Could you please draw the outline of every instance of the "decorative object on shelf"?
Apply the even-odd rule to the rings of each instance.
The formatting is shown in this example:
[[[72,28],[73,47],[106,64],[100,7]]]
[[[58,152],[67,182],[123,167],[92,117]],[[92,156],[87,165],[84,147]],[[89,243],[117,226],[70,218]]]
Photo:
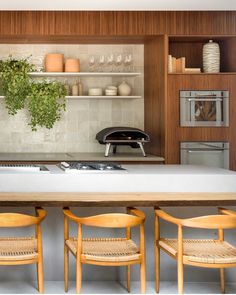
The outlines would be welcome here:
[[[88,92],[88,95],[91,96],[102,96],[103,92],[102,88],[90,88]]]
[[[185,71],[186,60],[185,57],[177,58],[171,56],[173,55],[168,55],[168,73],[184,73]]]
[[[79,87],[77,79],[72,86],[72,96],[79,96]]]
[[[218,43],[214,42],[212,41],[214,40],[209,40],[209,42],[203,45],[203,71],[206,73],[216,73],[220,72],[220,48]]]
[[[48,72],[63,72],[64,62],[64,54],[53,53],[51,54],[47,54],[45,57],[45,71]]]
[[[105,55],[100,55],[98,60],[99,68],[98,66],[98,71],[101,72],[103,71],[103,68],[105,64]]]
[[[196,73],[201,73],[201,68],[185,68],[184,74],[185,73],[191,73],[189,74],[193,73],[191,74]]]
[[[81,79],[79,79],[78,86],[78,93],[79,91],[78,95],[80,96],[83,96],[83,85],[81,81]]]
[[[76,58],[69,58],[65,60],[65,72],[80,72],[80,60]]]
[[[132,90],[130,85],[125,81],[123,81],[118,87],[118,94],[121,96],[128,96],[130,95]]]
[[[107,56],[108,71],[113,72],[114,58],[114,53],[113,55],[112,53]]]
[[[37,131],[37,127],[45,127],[51,129],[58,120],[60,120],[62,111],[65,111],[66,103],[65,97],[66,93],[65,87],[62,83],[53,81],[54,82],[42,81],[44,82],[39,82],[31,84],[31,90],[28,96],[28,109],[30,114],[31,120],[29,124],[31,127],[32,131]]]
[[[94,71],[95,65],[95,56],[94,55],[90,55],[89,58],[89,71],[92,72]]]
[[[70,85],[68,83],[67,78],[64,83],[64,86],[66,90],[66,95],[68,95],[69,97],[70,93]]]
[[[122,54],[117,54],[115,58],[115,64],[117,68],[117,72],[121,72],[122,62],[123,62],[123,58]]]
[[[117,94],[117,87],[115,86],[107,86],[105,90],[105,95],[108,96],[116,96]]]
[[[124,71],[127,72],[131,72],[132,70],[133,57],[132,54],[126,54],[124,57]]]
[[[0,62],[1,81],[3,93],[5,97],[5,104],[9,114],[14,116],[20,110],[24,108],[27,96],[30,91],[31,83],[31,79],[28,73],[34,70],[34,66],[29,63],[28,59],[23,59],[17,60],[10,56],[9,58]]]

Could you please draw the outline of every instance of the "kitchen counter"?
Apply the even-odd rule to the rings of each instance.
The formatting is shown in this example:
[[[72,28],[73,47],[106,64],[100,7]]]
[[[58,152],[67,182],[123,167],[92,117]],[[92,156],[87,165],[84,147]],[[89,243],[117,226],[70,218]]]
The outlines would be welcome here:
[[[66,205],[75,206],[126,206],[133,205],[137,206],[174,205],[236,205],[236,172],[217,168],[213,168],[201,166],[183,165],[122,165],[127,170],[123,171],[104,172],[102,171],[83,171],[75,173],[66,173],[60,169],[55,165],[48,165],[49,172],[35,173],[0,172],[0,204],[7,206],[12,205],[16,206],[20,204],[27,206],[37,205],[58,206]]]
[[[148,154],[147,157],[143,157],[141,153],[118,153],[114,155],[110,155],[109,157],[105,157],[103,153],[0,153],[0,162],[42,162],[47,163],[51,162],[72,161],[103,161],[126,162],[160,162],[160,163],[164,162],[164,158]]]

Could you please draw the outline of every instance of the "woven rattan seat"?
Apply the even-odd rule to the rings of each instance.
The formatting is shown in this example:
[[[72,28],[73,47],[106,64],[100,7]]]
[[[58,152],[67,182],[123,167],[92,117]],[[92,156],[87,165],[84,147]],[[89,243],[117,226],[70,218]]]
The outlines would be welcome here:
[[[36,264],[37,272],[38,289],[40,293],[44,293],[44,280],[43,265],[42,242],[42,238],[41,223],[44,219],[46,215],[46,211],[39,207],[35,207],[35,216],[18,213],[0,213],[0,228],[9,228],[30,227],[34,227],[35,232],[33,237],[0,237],[0,265],[17,265]]]
[[[98,261],[123,261],[136,260],[140,258],[139,250],[136,244],[131,239],[121,238],[93,238],[89,239],[82,239],[82,257],[89,260]],[[66,241],[68,247],[75,256],[77,252],[77,239],[73,237],[69,237],[71,238]]]
[[[31,237],[10,238],[6,237],[7,238],[4,237],[0,238],[0,260],[22,260],[33,259],[38,257],[37,248],[37,241],[35,238]]]
[[[218,214],[212,215],[201,216],[183,219],[174,217],[157,207],[155,210],[155,237],[156,245],[155,249],[156,283],[156,292],[159,292],[160,278],[160,249],[161,249],[177,261],[178,281],[178,292],[182,294],[184,289],[184,265],[189,265],[199,267],[214,268],[218,268],[220,273],[220,284],[222,293],[225,293],[225,268],[229,268],[236,267],[236,247],[225,241],[224,231],[236,229],[236,212],[228,209],[218,208]],[[218,230],[218,237],[215,239],[183,239],[183,229],[184,227],[196,229]],[[177,239],[172,239],[160,236],[160,218],[172,224],[176,225],[178,230]]]
[[[223,241],[207,239],[200,240],[196,239],[183,239],[183,252],[184,258],[194,262],[209,263],[209,264],[214,263],[236,263],[236,248],[231,245],[227,242]],[[159,241],[159,245],[168,252],[175,256],[177,255],[178,249],[177,243],[177,239],[162,239]]]
[[[145,216],[143,212],[134,208],[127,208],[127,213],[110,213],[102,214],[86,217],[79,217],[72,213],[69,208],[63,208],[64,218],[64,273],[65,291],[68,292],[69,252],[72,252],[76,259],[76,292],[80,293],[82,282],[82,264],[88,264],[100,266],[126,266],[127,270],[127,289],[130,293],[131,279],[131,266],[135,264],[140,264],[140,272],[141,292],[146,294],[146,274],[145,251],[145,243],[144,228]],[[125,229],[125,236],[123,233],[122,237],[110,238],[83,238],[83,226],[92,227],[121,229]],[[131,229],[134,227],[139,227],[139,248],[131,238]],[[78,232],[77,236],[70,237],[69,225],[69,221],[72,221],[76,223],[78,227]]]

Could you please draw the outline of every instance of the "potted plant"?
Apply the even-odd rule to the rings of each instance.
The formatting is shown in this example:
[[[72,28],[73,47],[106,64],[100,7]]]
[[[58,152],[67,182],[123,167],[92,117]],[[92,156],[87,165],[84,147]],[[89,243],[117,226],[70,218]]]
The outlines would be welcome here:
[[[65,96],[66,94],[66,88],[62,83],[54,81],[53,82],[47,81],[41,81],[43,82],[31,83],[30,91],[27,97],[27,102],[28,110],[30,114],[31,120],[29,124],[32,130],[36,131],[38,127],[45,127],[49,129],[53,127],[56,121],[58,121],[61,117],[61,112],[65,110],[66,104]]]
[[[0,68],[1,86],[3,94],[5,97],[5,104],[9,114],[14,115],[20,110],[24,108],[27,95],[30,91],[31,79],[28,73],[34,70],[34,66],[28,62],[28,59],[23,59],[17,60],[12,58],[10,55],[9,58],[5,60],[0,60]]]

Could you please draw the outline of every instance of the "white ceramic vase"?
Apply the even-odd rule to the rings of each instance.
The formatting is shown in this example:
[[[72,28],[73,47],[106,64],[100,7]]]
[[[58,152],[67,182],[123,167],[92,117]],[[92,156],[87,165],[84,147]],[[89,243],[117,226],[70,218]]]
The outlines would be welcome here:
[[[220,48],[218,43],[211,41],[213,40],[208,40],[210,41],[204,45],[203,48],[203,71],[206,73],[216,73],[220,72]]]
[[[132,90],[130,85],[124,81],[118,86],[118,94],[121,96],[129,96],[131,94],[131,90]]]

